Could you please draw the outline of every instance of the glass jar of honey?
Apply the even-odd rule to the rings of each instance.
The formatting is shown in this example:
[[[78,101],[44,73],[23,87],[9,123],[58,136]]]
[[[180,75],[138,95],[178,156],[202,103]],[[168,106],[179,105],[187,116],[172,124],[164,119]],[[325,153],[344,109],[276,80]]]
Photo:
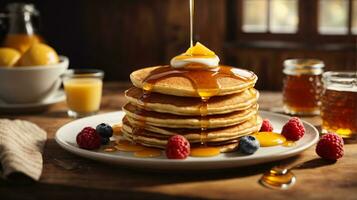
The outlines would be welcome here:
[[[324,65],[323,61],[315,59],[289,59],[284,61],[284,67],[283,72],[285,76],[283,84],[283,96],[284,110],[287,114],[300,115],[319,115],[320,96],[322,89],[322,83],[321,79],[323,71]]]
[[[357,71],[353,72],[327,72],[323,74],[323,83],[324,87],[321,98],[322,105],[321,106],[322,130],[323,133],[332,132],[339,134],[342,138],[355,138],[357,135]]]

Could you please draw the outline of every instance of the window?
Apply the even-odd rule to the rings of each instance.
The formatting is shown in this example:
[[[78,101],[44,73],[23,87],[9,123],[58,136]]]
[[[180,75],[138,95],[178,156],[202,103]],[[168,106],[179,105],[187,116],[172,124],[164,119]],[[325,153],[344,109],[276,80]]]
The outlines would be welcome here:
[[[296,33],[298,25],[298,0],[243,0],[243,24],[242,28],[244,32],[256,32],[287,33]]]
[[[267,13],[268,5],[266,0],[245,0],[243,3],[243,27],[242,27],[244,32],[267,32],[268,28],[268,22]]]
[[[352,16],[352,24],[351,31],[352,33],[357,35],[357,0],[354,0],[352,6],[353,15]]]
[[[327,35],[348,35],[350,36],[357,35],[357,0],[237,0],[240,4],[242,12],[240,13],[241,19],[241,33],[260,33],[272,35],[276,33],[288,33],[285,37],[293,37],[300,34],[316,34],[317,37]],[[302,22],[299,24],[299,19]]]
[[[271,0],[270,3],[270,20],[271,18],[270,27],[270,31],[273,33],[293,33],[297,32],[298,20],[298,4],[297,0]]]
[[[319,7],[318,29],[319,33],[324,34],[347,34],[348,32],[348,0],[320,0],[318,9]]]
[[[351,33],[353,34],[357,34],[357,0],[319,0],[319,8],[318,12],[319,16],[318,21],[318,29],[319,33],[323,34],[327,34],[344,35]]]

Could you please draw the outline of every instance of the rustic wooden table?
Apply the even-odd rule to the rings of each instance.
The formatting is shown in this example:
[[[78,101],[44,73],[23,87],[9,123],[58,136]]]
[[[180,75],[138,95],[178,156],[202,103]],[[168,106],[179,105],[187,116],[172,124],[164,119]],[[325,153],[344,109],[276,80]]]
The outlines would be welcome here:
[[[39,114],[17,115],[10,115],[0,114],[1,117],[25,119],[37,124],[48,132],[48,139],[44,152],[44,167],[42,176],[39,182],[35,183],[11,182],[0,179],[0,199],[61,199],[65,198],[76,199],[108,199],[204,199],[295,199],[357,199],[357,141],[350,141],[345,146],[345,157],[336,163],[329,163],[318,158],[313,147],[298,156],[282,161],[243,168],[225,170],[192,172],[165,172],[130,169],[101,163],[82,158],[65,151],[57,145],[54,139],[55,132],[59,127],[72,120],[66,116],[66,103],[60,103],[51,107],[48,111]],[[283,163],[290,166],[303,163],[299,168],[293,171],[297,177],[297,184],[290,189],[284,191],[265,188],[258,183],[259,177],[271,167]],[[106,112],[120,110],[125,101],[123,94],[124,89],[128,87],[128,84],[118,83],[106,83],[102,104],[102,112]],[[261,92],[260,105],[262,110],[268,110],[280,112],[282,103],[280,93],[272,92]],[[321,123],[319,117],[303,118],[317,126]]]

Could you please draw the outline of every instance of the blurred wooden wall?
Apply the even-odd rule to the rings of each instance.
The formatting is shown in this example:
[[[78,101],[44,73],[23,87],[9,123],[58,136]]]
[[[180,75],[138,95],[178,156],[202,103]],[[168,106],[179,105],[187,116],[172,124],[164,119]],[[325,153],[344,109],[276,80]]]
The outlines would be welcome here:
[[[106,80],[114,80],[127,81],[130,73],[134,70],[142,67],[169,63],[171,57],[185,51],[189,44],[189,19],[188,0],[75,0],[47,1],[40,0],[36,1],[27,1],[35,4],[42,14],[41,25],[41,32],[45,39],[60,53],[69,57],[71,68],[100,68],[106,71]],[[259,75],[258,89],[280,90],[282,81],[282,61],[287,58],[298,57],[316,57],[325,60],[329,69],[354,69],[354,51],[352,47],[329,49],[298,45],[302,41],[293,41],[294,45],[285,44],[256,41],[252,38],[242,40],[236,30],[239,25],[239,18],[236,0],[196,0],[196,29],[195,38],[205,44],[220,56],[223,63],[253,70]],[[1,0],[0,6],[2,10],[6,4],[13,1]]]
[[[178,0],[69,0],[50,1],[33,1],[40,11],[42,16],[41,25],[41,30],[46,40],[62,54],[70,58],[70,66],[74,68],[83,67],[91,67],[105,69],[107,80],[127,80],[131,71],[142,67],[169,63],[171,57],[185,51],[189,45],[189,16],[188,1]],[[225,11],[224,0],[197,0],[197,16],[200,16],[196,24],[196,39],[201,41],[221,55],[225,31]],[[2,3],[2,8],[7,3]]]

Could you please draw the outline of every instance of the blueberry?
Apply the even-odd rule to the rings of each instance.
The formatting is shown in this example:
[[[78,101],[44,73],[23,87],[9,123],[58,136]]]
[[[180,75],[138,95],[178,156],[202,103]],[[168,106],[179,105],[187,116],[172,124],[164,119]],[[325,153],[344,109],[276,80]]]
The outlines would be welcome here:
[[[260,145],[259,141],[253,136],[244,136],[240,138],[239,145],[239,150],[241,153],[248,154],[253,154],[259,149]]]
[[[110,138],[106,137],[101,137],[101,144],[104,145],[108,144],[110,140]]]
[[[97,124],[96,131],[102,138],[110,138],[113,134],[113,130],[111,126],[105,123],[102,123],[98,125]]]

